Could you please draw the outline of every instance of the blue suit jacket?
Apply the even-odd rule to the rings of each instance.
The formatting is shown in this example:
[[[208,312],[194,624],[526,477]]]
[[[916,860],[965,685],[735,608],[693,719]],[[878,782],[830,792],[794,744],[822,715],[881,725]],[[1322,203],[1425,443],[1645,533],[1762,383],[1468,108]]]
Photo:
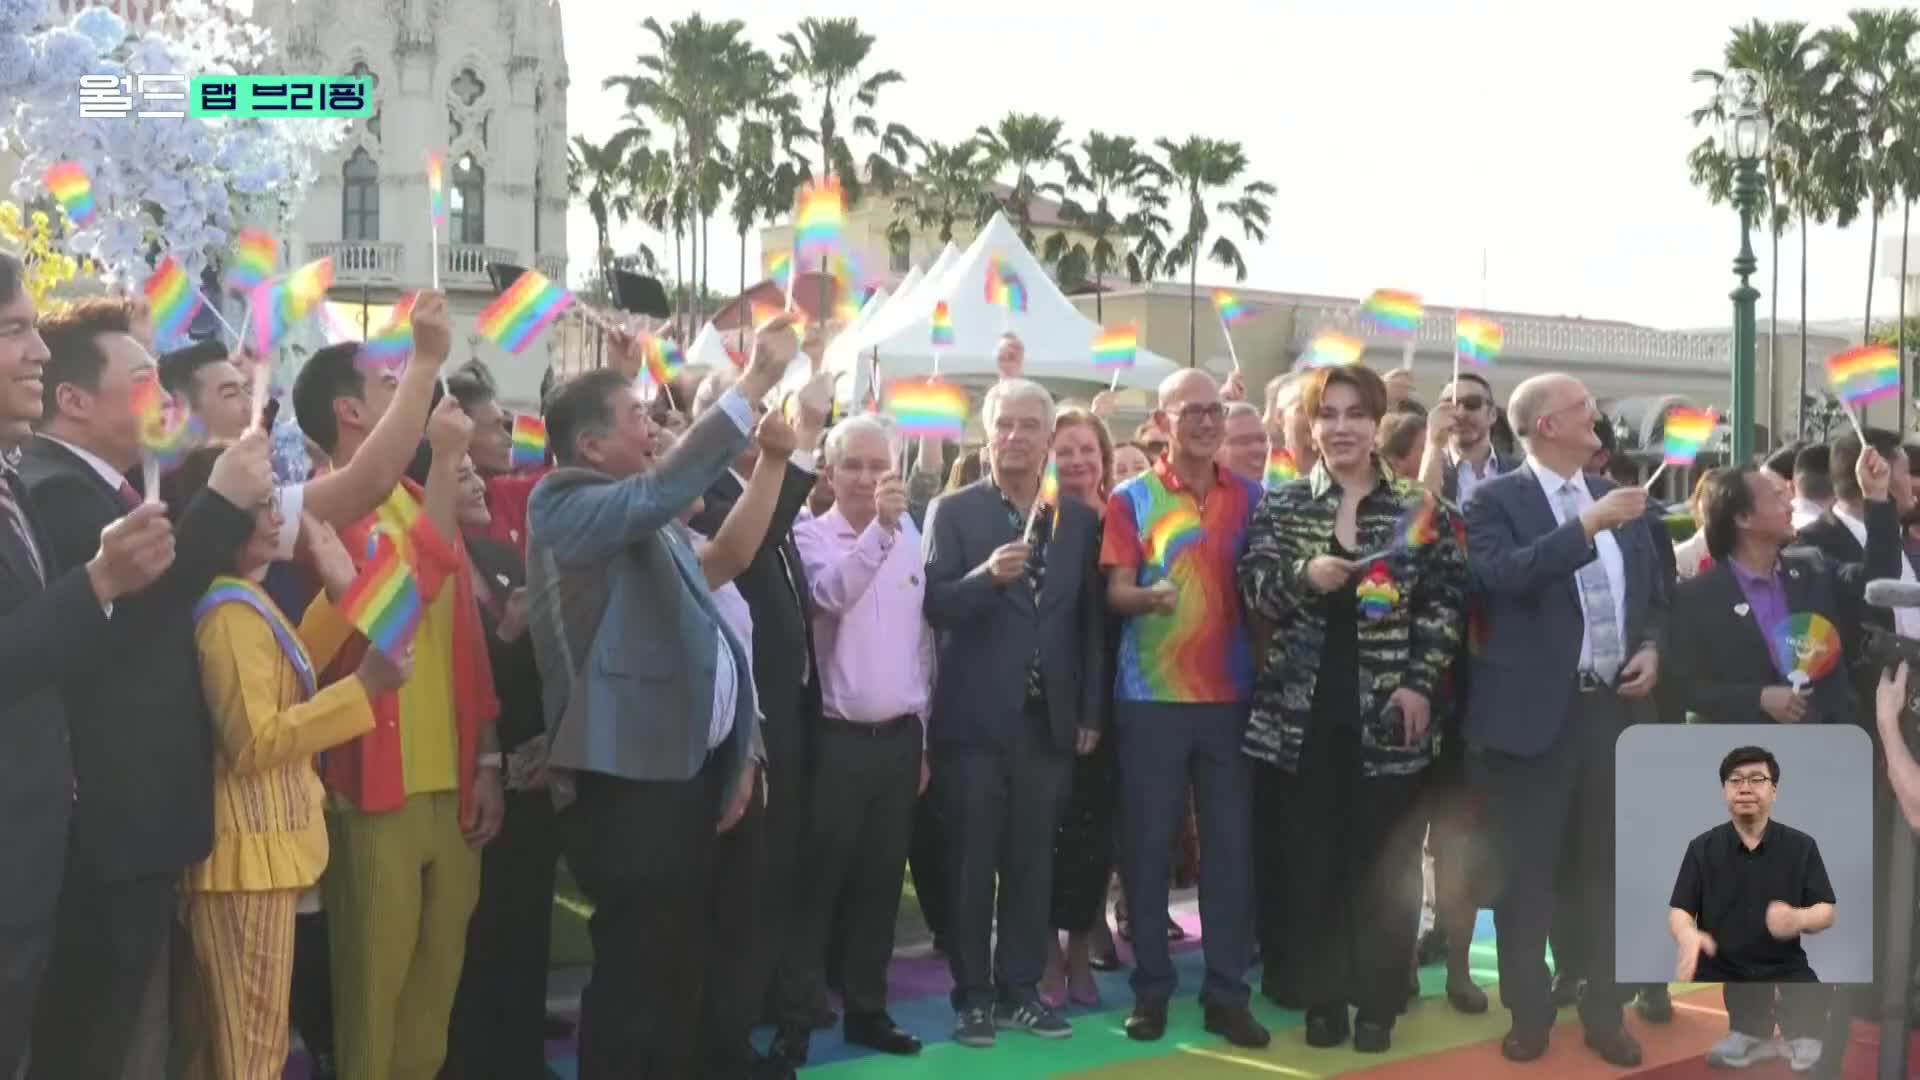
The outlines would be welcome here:
[[[1576,519],[1560,526],[1531,465],[1526,465],[1477,486],[1466,506],[1469,560],[1475,587],[1483,594],[1487,631],[1485,647],[1472,659],[1469,704],[1463,729],[1469,743],[1523,757],[1535,757],[1549,749],[1566,717],[1585,630],[1575,574],[1599,554]],[[1649,527],[1643,517],[1613,530],[1621,551],[1626,581],[1624,647],[1629,657],[1648,644],[1660,649],[1664,639],[1667,600]],[[1652,697],[1627,701],[1636,723],[1655,719]],[[1585,482],[1596,500],[1616,485],[1589,473]]]

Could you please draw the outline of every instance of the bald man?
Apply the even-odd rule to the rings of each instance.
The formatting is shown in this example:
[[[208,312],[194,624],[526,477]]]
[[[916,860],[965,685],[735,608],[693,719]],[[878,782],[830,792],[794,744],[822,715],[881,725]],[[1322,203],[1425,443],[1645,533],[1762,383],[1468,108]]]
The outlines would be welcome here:
[[[1165,915],[1176,817],[1189,781],[1194,791],[1201,837],[1200,901],[1206,973],[1201,991],[1205,1029],[1243,1047],[1264,1047],[1270,1034],[1251,1014],[1246,980],[1251,926],[1251,768],[1241,749],[1252,689],[1252,657],[1237,581],[1237,564],[1261,487],[1215,463],[1224,440],[1226,410],[1212,377],[1192,368],[1170,375],[1161,385],[1153,422],[1168,435],[1168,451],[1147,471],[1121,484],[1110,497],[1100,557],[1112,610],[1124,619],[1117,659],[1113,729],[1120,772],[1119,848],[1123,885],[1133,921],[1135,1007],[1124,1028],[1131,1039],[1154,1042],[1163,1036],[1176,979],[1167,948]],[[1171,514],[1189,515],[1200,523],[1192,541],[1167,553],[1159,540],[1162,522]]]
[[[1527,453],[1523,467],[1480,483],[1466,500],[1469,562],[1484,599],[1488,641],[1473,658],[1464,733],[1474,752],[1469,776],[1485,798],[1487,834],[1505,882],[1495,908],[1501,995],[1513,1019],[1501,1053],[1517,1063],[1543,1056],[1555,1018],[1545,946],[1554,908],[1556,867],[1566,851],[1577,876],[1583,934],[1573,943],[1588,981],[1579,1007],[1587,1046],[1616,1068],[1636,1068],[1641,1048],[1622,1023],[1623,992],[1614,977],[1614,742],[1627,725],[1657,719],[1652,699],[1667,616],[1660,565],[1645,521],[1646,492],[1581,471],[1598,446],[1595,404],[1578,379],[1555,373],[1527,379],[1512,392],[1507,411]]]

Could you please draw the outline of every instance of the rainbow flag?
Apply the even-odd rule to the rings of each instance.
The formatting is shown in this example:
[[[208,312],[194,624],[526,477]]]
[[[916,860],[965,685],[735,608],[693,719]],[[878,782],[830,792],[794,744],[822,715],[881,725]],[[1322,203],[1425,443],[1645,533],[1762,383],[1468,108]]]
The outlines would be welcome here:
[[[684,358],[678,345],[661,336],[651,335],[644,341],[642,353],[645,377],[656,385],[664,387],[684,368]]]
[[[357,358],[370,366],[384,367],[396,365],[405,360],[412,348],[411,310],[417,299],[418,293],[409,293],[396,304],[386,325],[364,343]]]
[[[887,388],[886,410],[896,421],[905,435],[917,437],[934,437],[957,440],[963,435],[969,407],[969,402],[965,391],[956,384],[917,379],[897,380]]]
[[[1336,331],[1324,331],[1311,342],[1301,359],[1301,366],[1312,368],[1335,366],[1350,366],[1358,363],[1364,351],[1364,344],[1356,339]]]
[[[837,247],[846,222],[845,195],[836,177],[829,176],[824,181],[810,185],[800,193],[795,216],[795,249],[802,264],[810,265],[827,256]]]
[[[403,656],[420,624],[424,610],[414,577],[390,535],[382,530],[369,538],[369,558],[338,604],[339,612],[365,636],[371,645],[391,657]]]
[[[170,342],[185,334],[193,318],[203,304],[199,291],[186,272],[171,255],[164,257],[144,284],[143,291],[151,312],[154,340],[159,343]]]
[[[1882,344],[1867,344],[1846,350],[1829,358],[1826,362],[1829,383],[1835,394],[1850,406],[1858,407],[1879,399],[1897,395],[1899,390],[1899,362],[1893,348]]]
[[[1243,304],[1234,294],[1225,290],[1216,290],[1213,295],[1213,301],[1219,316],[1224,326],[1230,329],[1252,318],[1254,314],[1252,309]]]
[[[248,291],[264,283],[273,273],[277,260],[277,245],[271,234],[263,229],[248,227],[239,230],[230,257],[224,282],[226,288],[235,291]]]
[[[952,347],[955,343],[955,332],[948,303],[944,300],[936,302],[931,318],[930,340],[933,347]]]
[[[1664,420],[1664,464],[1679,466],[1691,466],[1708,440],[1712,437],[1716,424],[1716,415],[1711,411],[1682,406],[1676,406],[1668,411]]]
[[[433,226],[437,229],[446,227],[448,215],[445,176],[444,156],[442,152],[435,150],[428,153],[427,171],[430,199],[430,209]]]
[[[1456,346],[1460,358],[1476,366],[1490,366],[1501,351],[1504,343],[1504,331],[1499,324],[1490,319],[1462,312],[1456,317]]]
[[[204,436],[204,424],[179,402],[166,394],[156,372],[147,372],[136,379],[132,388],[132,402],[143,453],[157,462],[163,470],[173,469]]]
[[[1057,464],[1050,456],[1041,481],[1039,492],[1039,500],[1049,505],[1057,504],[1059,500],[1059,484]]]
[[[1137,326],[1131,324],[1115,328],[1104,328],[1094,337],[1092,353],[1094,367],[1098,369],[1113,369],[1132,368],[1136,362],[1138,339]]]
[[[1380,333],[1400,337],[1410,337],[1416,332],[1423,317],[1423,304],[1420,295],[1400,290],[1378,289],[1368,296],[1362,306],[1363,321]]]
[[[1189,507],[1180,505],[1169,508],[1149,526],[1146,536],[1146,553],[1150,563],[1164,575],[1169,571],[1174,560],[1182,549],[1201,538],[1203,529],[1199,515]]]
[[[1409,549],[1418,549],[1429,545],[1439,540],[1438,525],[1438,503],[1431,492],[1422,490],[1419,502],[1404,515],[1396,529],[1393,546]]]
[[[684,355],[679,344],[675,341],[664,336],[654,336],[653,347],[658,357],[661,366],[670,378],[678,375],[684,370],[685,364]]]
[[[317,308],[324,308],[324,301],[333,279],[333,260],[327,257],[309,263],[282,277],[270,280],[252,291],[252,326],[256,350],[261,355],[267,355],[283,335]]]
[[[65,211],[75,228],[88,226],[96,218],[98,211],[93,195],[90,177],[82,165],[74,161],[62,161],[50,167],[44,175],[46,186]]]
[[[1269,491],[1297,479],[1299,475],[1298,467],[1290,450],[1284,447],[1277,447],[1270,450],[1264,473],[1264,485]]]
[[[516,414],[513,423],[510,456],[511,465],[516,468],[537,468],[545,463],[547,446],[547,435],[545,423],[541,417],[530,414]]]
[[[793,253],[789,250],[768,255],[765,260],[765,271],[769,279],[782,288],[786,287],[793,273]]]
[[[549,324],[572,304],[573,295],[535,270],[527,270],[479,315],[477,325],[482,334],[511,353],[518,354]]]
[[[1028,305],[1027,290],[1009,262],[997,254],[991,260],[985,282],[985,300],[1012,312],[1026,312]]]

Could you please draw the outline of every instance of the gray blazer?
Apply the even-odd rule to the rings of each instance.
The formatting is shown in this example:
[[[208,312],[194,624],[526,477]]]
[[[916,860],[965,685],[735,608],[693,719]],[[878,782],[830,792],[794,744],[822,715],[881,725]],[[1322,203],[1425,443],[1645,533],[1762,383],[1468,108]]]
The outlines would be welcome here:
[[[1057,526],[1047,549],[1045,576],[1038,605],[1024,580],[1000,586],[983,569],[994,549],[1020,539],[990,478],[933,499],[925,532],[927,571],[924,614],[936,635],[937,671],[930,738],[933,744],[1019,746],[1010,741],[1023,715],[1029,663],[1038,649],[1054,746],[1070,754],[1077,730],[1103,730],[1109,684],[1104,588],[1097,564],[1101,535],[1101,518],[1079,502],[1063,499]]]
[[[688,531],[675,521],[726,469],[747,444],[747,434],[725,408],[714,408],[695,421],[681,441],[652,471],[618,480],[588,468],[561,468],[542,479],[529,498],[528,578],[530,622],[541,675],[551,768],[599,773],[639,781],[686,780],[699,774],[706,762],[721,643],[730,650],[737,684],[731,737],[714,752],[722,756],[729,800],[747,761],[761,756],[754,688],[746,650],[726,625],[711,597]]]
[[[1565,718],[1585,630],[1575,573],[1599,555],[1577,520],[1560,526],[1531,466],[1526,465],[1477,486],[1466,506],[1469,560],[1475,587],[1482,595],[1487,636],[1485,645],[1473,659],[1464,732],[1469,742],[1521,757],[1537,757],[1551,746]],[[1667,610],[1659,562],[1648,531],[1638,520],[1612,531],[1621,550],[1626,582],[1624,646],[1629,657],[1645,646],[1663,647]],[[1652,697],[1627,702],[1635,723],[1655,720]],[[1596,499],[1616,485],[1589,473],[1585,482]]]

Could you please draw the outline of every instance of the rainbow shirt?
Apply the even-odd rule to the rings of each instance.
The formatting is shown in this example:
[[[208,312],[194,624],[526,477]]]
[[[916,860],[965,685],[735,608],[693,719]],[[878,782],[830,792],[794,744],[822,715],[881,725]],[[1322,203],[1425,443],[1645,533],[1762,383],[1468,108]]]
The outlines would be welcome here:
[[[1258,485],[1216,466],[1216,483],[1202,506],[1161,460],[1152,469],[1121,484],[1110,497],[1100,560],[1103,567],[1135,567],[1137,584],[1146,586],[1168,577],[1180,586],[1180,605],[1174,614],[1134,616],[1126,621],[1116,663],[1116,696],[1118,700],[1192,704],[1238,703],[1250,700],[1253,674],[1251,649],[1244,622],[1237,573],[1238,560],[1246,547],[1249,522],[1262,493]],[[1198,524],[1170,531],[1181,534],[1170,541],[1164,522],[1171,517]]]

